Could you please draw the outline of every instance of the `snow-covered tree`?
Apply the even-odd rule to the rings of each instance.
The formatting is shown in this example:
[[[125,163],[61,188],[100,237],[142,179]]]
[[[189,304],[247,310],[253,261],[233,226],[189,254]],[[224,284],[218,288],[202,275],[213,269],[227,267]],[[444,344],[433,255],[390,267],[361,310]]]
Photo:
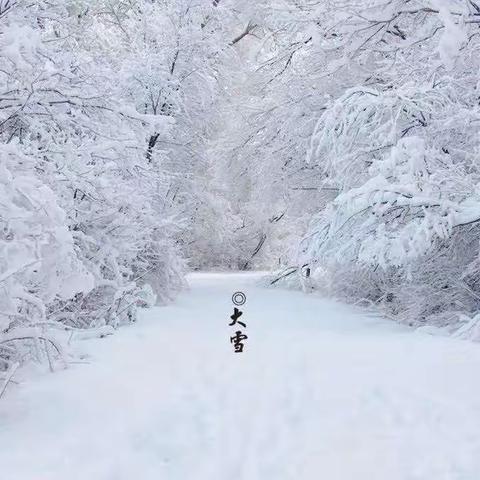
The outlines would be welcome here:
[[[1,192],[5,204],[1,219],[5,233],[5,247],[18,243],[18,257],[9,250],[8,260],[2,267],[2,277],[9,285],[3,298],[10,303],[4,315],[3,329],[9,352],[5,359],[11,358],[11,344],[17,328],[47,326],[51,329],[72,329],[117,324],[135,319],[135,306],[167,299],[182,284],[181,275],[183,268],[174,242],[178,229],[171,212],[164,211],[169,176],[150,161],[147,148],[149,137],[159,133],[167,139],[174,120],[168,113],[158,116],[142,111],[121,88],[119,62],[108,48],[94,48],[86,39],[100,29],[107,38],[108,30],[119,28],[108,16],[98,15],[94,8],[83,10],[78,2],[41,2],[30,4],[3,2],[0,42],[0,90],[2,157],[9,159],[4,171],[10,187]],[[15,208],[24,210],[22,223],[15,216]],[[81,273],[87,280],[74,280]],[[39,225],[33,223],[35,214]]]
[[[328,103],[316,126],[307,160],[310,164],[321,165],[325,179],[321,185],[339,193],[335,199],[317,215],[302,243],[299,262],[311,264],[317,272],[318,281],[333,292],[350,298],[380,303],[392,313],[408,321],[454,323],[460,311],[474,312],[478,307],[478,244],[476,240],[480,208],[478,192],[478,78],[479,64],[474,52],[478,49],[477,28],[479,9],[475,2],[467,2],[392,1],[359,3],[356,9],[349,1],[338,9],[338,22],[330,28],[336,33],[331,45],[344,60],[336,63],[331,75],[343,77],[346,71],[357,70],[361,80],[368,69],[369,75],[365,81],[349,88]]]

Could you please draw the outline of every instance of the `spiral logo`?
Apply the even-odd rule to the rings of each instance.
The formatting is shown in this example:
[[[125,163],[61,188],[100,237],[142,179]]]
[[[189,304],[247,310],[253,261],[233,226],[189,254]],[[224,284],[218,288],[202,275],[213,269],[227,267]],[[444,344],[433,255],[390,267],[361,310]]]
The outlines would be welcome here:
[[[233,304],[237,306],[241,306],[245,304],[246,302],[246,295],[242,292],[235,292],[232,296],[232,300]]]

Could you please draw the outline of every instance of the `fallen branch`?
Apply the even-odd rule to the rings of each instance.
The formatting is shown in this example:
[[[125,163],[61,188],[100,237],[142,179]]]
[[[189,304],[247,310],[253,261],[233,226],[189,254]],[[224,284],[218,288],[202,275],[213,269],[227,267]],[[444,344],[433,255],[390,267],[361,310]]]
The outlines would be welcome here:
[[[270,285],[273,285],[282,279],[287,277],[297,272],[298,271],[298,267],[288,267],[291,269],[289,272],[287,268],[287,273],[285,273],[274,280],[270,282]]]
[[[15,362],[15,363],[11,365],[11,366],[6,373],[6,375],[3,383],[1,388],[0,389],[0,397],[1,399],[3,395],[6,390],[7,387],[14,375],[19,366],[19,362]]]

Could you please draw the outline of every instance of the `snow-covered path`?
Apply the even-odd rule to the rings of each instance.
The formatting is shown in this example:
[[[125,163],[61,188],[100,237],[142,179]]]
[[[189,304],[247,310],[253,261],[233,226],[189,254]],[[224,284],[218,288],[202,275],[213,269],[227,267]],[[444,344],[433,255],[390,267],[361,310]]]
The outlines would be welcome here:
[[[480,345],[413,332],[391,322],[362,315],[346,306],[299,293],[258,287],[253,274],[199,274],[190,276],[191,291],[184,293],[174,305],[147,311],[140,323],[121,329],[114,337],[83,342],[91,357],[91,363],[41,377],[10,390],[0,404],[0,478],[7,480],[422,480],[478,480],[480,476]],[[237,290],[245,292],[248,301],[242,309],[248,337],[244,354],[234,354],[229,338],[234,328],[228,326],[233,308],[230,295]]]

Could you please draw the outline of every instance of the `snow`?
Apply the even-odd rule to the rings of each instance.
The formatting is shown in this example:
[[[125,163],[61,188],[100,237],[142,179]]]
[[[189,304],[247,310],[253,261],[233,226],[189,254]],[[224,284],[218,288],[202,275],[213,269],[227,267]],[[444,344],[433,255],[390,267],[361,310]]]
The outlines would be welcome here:
[[[1,479],[13,480],[162,480],[286,480],[477,480],[480,472],[480,386],[477,380],[480,369],[480,347],[476,344],[420,332],[312,295],[258,286],[259,274],[218,274],[190,275],[191,288],[173,305],[146,310],[137,324],[121,328],[112,336],[75,343],[75,348],[88,351],[88,362],[72,365],[69,369],[35,378],[9,388],[0,402],[0,449]],[[238,290],[247,294],[247,304],[241,307],[248,337],[243,354],[235,354],[229,340],[232,328],[228,326],[233,309],[230,296]]]
[[[443,64],[450,69],[453,69],[455,62],[460,50],[464,44],[468,42],[468,37],[465,31],[456,23],[455,19],[447,5],[442,0],[435,0],[431,2],[439,9],[439,15],[445,27],[438,47],[438,51]]]

